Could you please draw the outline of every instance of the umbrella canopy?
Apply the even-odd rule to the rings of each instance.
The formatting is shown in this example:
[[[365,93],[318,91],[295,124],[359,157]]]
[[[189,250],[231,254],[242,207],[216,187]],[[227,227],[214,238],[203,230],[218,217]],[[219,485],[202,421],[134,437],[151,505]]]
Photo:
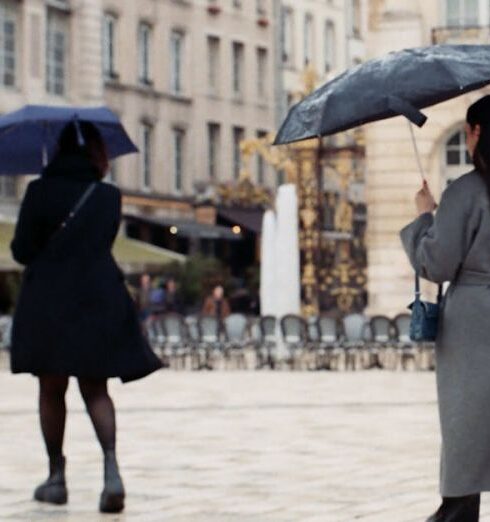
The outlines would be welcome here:
[[[372,60],[346,71],[311,94],[291,109],[275,140],[276,145],[289,143],[320,136],[332,135],[367,123],[402,115],[421,127],[427,119],[419,110],[490,84],[490,45],[438,45],[423,48],[410,49],[391,53],[382,58]]]
[[[91,122],[98,128],[106,145],[110,159],[129,153],[138,152],[137,148],[127,134],[119,119],[112,111],[105,107],[90,108],[76,107],[61,107],[28,105],[23,108],[0,117],[0,174],[32,174],[41,172],[43,166],[43,159],[49,161],[55,153],[57,141],[61,131],[68,122],[77,120]]]

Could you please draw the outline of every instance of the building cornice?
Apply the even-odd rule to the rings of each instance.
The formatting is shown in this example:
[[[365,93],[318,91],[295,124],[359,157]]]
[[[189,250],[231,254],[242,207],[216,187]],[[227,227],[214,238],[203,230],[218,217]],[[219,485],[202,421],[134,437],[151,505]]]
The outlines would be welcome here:
[[[167,99],[167,100],[186,105],[191,105],[193,101],[192,97],[185,95],[179,95],[168,92],[158,90],[148,87],[128,84],[117,81],[106,79],[104,85],[104,89],[123,93],[124,92],[128,93],[128,92],[154,99]]]

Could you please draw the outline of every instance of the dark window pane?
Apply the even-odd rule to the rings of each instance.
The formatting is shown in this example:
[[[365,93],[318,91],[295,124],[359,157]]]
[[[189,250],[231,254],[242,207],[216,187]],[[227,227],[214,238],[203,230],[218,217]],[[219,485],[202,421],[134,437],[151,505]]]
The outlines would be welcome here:
[[[459,151],[449,150],[448,149],[446,156],[446,161],[448,165],[459,165],[460,163],[460,155]]]
[[[461,132],[459,132],[455,134],[448,140],[447,145],[460,145],[461,141]]]

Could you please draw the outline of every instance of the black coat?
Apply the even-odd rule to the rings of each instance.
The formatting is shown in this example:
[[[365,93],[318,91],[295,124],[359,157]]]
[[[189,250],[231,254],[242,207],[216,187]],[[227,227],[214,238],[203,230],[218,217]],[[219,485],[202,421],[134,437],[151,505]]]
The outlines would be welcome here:
[[[119,227],[121,214],[121,193],[116,187],[98,181],[96,171],[84,156],[61,157],[49,165],[42,176],[29,184],[21,207],[14,238],[11,247],[14,258],[26,267],[15,313],[12,333],[11,364],[13,373],[53,374],[98,379],[119,377],[124,381],[139,379],[161,367],[160,362],[144,338],[133,302],[126,288],[123,275],[112,256],[111,249]],[[65,229],[58,233],[61,224],[89,185],[96,180],[96,188],[78,214]]]

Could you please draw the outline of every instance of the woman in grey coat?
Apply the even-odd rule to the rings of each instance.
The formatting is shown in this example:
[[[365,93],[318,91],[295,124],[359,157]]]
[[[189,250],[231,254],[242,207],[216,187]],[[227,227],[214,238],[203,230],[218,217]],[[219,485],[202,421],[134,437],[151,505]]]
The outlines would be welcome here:
[[[401,231],[402,242],[412,265],[424,278],[435,283],[451,282],[443,302],[436,348],[439,409],[442,438],[440,489],[443,499],[441,507],[427,522],[471,522],[479,520],[480,492],[490,490],[490,217],[490,96],[485,96],[468,109],[466,129],[468,149],[476,169],[455,181],[445,190],[435,216],[436,205],[427,184],[417,193],[416,200],[419,217]]]

